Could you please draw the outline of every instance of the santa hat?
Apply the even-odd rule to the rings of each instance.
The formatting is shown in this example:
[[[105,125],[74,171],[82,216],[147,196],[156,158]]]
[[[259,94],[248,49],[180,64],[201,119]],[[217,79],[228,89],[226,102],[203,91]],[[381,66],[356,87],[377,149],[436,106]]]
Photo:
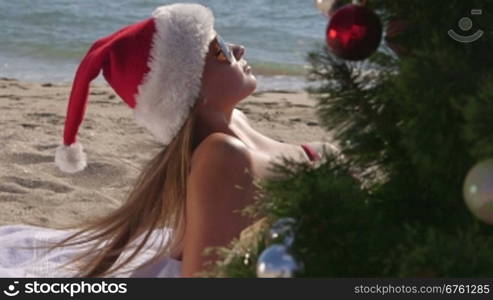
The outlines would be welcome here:
[[[196,4],[173,4],[159,7],[154,11],[151,18],[128,26],[108,36],[98,40],[94,43],[78,67],[72,87],[64,129],[63,144],[56,149],[55,163],[62,171],[72,173],[83,170],[87,166],[86,155],[81,144],[75,139],[83,118],[86,108],[90,82],[97,77],[101,70],[105,79],[126,104],[133,109],[136,122],[150,131],[157,141],[167,146],[176,135],[184,123],[199,94],[201,86],[201,78],[210,41],[217,35],[213,28],[214,18],[212,12],[206,7]]]

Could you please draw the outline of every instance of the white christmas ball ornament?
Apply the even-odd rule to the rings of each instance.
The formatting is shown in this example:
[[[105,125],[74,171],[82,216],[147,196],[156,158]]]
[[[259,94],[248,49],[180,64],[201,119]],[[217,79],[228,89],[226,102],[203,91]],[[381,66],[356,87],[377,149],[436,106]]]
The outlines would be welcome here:
[[[302,267],[289,253],[285,245],[272,245],[264,250],[261,254],[258,260],[257,265],[257,277],[262,278],[288,278],[293,277],[296,272],[300,271]]]
[[[474,216],[486,223],[493,225],[493,159],[487,160],[477,164],[470,170],[466,177],[463,188],[464,199],[467,206]]]

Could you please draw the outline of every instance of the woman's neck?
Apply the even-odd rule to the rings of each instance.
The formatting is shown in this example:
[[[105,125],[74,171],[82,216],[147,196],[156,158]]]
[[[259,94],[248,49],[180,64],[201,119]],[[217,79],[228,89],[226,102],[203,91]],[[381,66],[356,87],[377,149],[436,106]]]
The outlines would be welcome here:
[[[206,137],[213,133],[217,132],[226,134],[238,137],[234,132],[232,128],[235,122],[234,112],[235,110],[233,106],[231,109],[223,110],[218,110],[210,108],[201,108],[197,113],[195,118],[194,133],[194,148],[200,144]]]

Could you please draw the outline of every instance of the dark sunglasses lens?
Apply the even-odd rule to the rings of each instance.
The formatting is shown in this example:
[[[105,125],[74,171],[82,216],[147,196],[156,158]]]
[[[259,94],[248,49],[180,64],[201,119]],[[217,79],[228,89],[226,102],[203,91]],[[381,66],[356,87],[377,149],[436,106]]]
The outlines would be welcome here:
[[[217,41],[219,46],[221,50],[231,63],[236,60],[235,59],[232,53],[230,48],[220,36],[218,34],[217,39]]]

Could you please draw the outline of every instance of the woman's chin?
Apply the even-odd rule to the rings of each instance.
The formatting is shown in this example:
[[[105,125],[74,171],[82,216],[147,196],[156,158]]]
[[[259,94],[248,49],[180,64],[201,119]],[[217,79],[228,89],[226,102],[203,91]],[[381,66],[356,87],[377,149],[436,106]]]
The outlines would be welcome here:
[[[257,80],[254,74],[252,73],[248,74],[247,79],[248,77],[246,85],[250,87],[250,93],[252,93],[256,90],[257,84]]]
[[[254,92],[255,92],[257,86],[257,82],[254,76],[252,74],[253,79],[250,83],[249,85],[248,92],[246,94],[245,98],[249,96]]]

